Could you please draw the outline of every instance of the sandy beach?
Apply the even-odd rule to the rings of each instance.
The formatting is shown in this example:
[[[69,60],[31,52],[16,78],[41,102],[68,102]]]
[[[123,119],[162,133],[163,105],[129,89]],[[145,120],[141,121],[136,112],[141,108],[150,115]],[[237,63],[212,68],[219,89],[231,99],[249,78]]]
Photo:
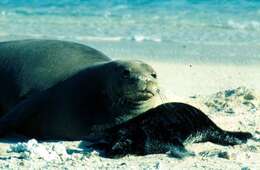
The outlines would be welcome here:
[[[177,97],[189,97],[193,95],[208,95],[216,92],[243,86],[260,91],[260,87],[259,84],[260,80],[260,76],[259,65],[242,65],[228,64],[200,63],[196,63],[191,61],[182,63],[174,63],[174,61],[164,62],[151,62],[148,60],[144,60],[153,66],[158,73],[158,78],[159,76],[161,86],[168,98],[170,98],[175,101],[176,100],[182,100]]]

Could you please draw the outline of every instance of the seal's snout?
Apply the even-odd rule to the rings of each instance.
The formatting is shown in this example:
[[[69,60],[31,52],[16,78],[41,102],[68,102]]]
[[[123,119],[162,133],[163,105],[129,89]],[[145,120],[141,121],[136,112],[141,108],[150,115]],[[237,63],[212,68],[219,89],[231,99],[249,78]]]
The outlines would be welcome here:
[[[134,91],[132,92],[136,95],[133,96],[137,96],[135,98],[135,100],[138,100],[143,101],[148,100],[154,97],[158,94],[159,89],[156,81],[149,80],[137,79],[134,85],[135,87],[133,89]]]
[[[158,93],[160,90],[159,90],[157,82],[153,81],[150,81],[146,82],[146,89],[145,90],[150,92],[154,94],[154,95]]]

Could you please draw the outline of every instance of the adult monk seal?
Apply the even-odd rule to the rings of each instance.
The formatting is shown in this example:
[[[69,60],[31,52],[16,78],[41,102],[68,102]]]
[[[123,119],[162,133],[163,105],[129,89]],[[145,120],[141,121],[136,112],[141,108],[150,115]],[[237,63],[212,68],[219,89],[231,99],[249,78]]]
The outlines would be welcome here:
[[[76,44],[69,42],[38,40],[30,40],[26,41],[22,41],[3,43],[0,49],[0,67],[1,83],[0,87],[1,91],[1,105],[6,106],[9,111],[0,120],[0,133],[4,134],[12,131],[23,134],[27,136],[42,139],[80,139],[92,133],[96,134],[107,128],[124,122],[156,106],[159,101],[159,91],[157,77],[156,73],[150,65],[140,61],[125,61],[119,60],[113,61],[99,52],[86,46]]]
[[[235,145],[244,143],[253,136],[247,132],[234,132],[222,130],[200,110],[187,104],[181,103],[165,103],[142,114],[124,123],[111,128],[107,130],[104,137],[95,142],[92,146],[97,149],[102,149],[104,151],[106,157],[121,157],[127,154],[143,155],[150,154],[166,153],[167,151],[171,151],[172,156],[179,157],[179,158],[193,154],[185,149],[184,145],[193,142],[204,142],[208,141],[222,145]]]

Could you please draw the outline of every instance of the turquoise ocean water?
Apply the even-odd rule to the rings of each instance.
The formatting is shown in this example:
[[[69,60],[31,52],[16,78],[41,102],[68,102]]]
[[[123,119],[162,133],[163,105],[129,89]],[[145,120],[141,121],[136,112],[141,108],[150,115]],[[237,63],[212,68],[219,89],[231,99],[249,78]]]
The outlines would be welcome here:
[[[220,63],[253,64],[260,63],[260,1],[254,0],[164,0],[160,1],[156,0],[113,0],[109,1],[101,0],[61,0],[57,1],[53,0],[0,0],[0,41],[30,38],[42,38],[70,40],[87,44],[97,48],[113,58],[133,58],[182,62],[190,61],[202,63]]]

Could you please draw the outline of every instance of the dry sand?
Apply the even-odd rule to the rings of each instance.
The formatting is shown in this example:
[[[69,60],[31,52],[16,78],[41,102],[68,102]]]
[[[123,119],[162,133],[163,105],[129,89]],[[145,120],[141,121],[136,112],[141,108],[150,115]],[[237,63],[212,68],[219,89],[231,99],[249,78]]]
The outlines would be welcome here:
[[[155,69],[158,70],[164,92],[169,101],[180,101],[194,105],[202,110],[223,129],[232,130],[249,131],[254,135],[254,139],[249,140],[247,144],[232,146],[221,146],[210,143],[191,144],[186,147],[196,153],[196,157],[188,157],[181,160],[171,157],[166,154],[139,156],[130,155],[120,159],[108,159],[100,157],[98,152],[82,147],[86,144],[80,141],[72,142],[63,141],[55,142],[46,142],[40,143],[35,140],[31,140],[23,143],[12,142],[11,140],[3,140],[0,144],[0,169],[136,169],[160,169],[164,170],[169,169],[226,169],[239,169],[243,170],[256,169],[260,169],[260,90],[256,88],[260,78],[259,70],[257,73],[257,67],[233,66],[224,66],[215,67],[208,65],[171,65],[166,63],[159,65],[154,64]]]

